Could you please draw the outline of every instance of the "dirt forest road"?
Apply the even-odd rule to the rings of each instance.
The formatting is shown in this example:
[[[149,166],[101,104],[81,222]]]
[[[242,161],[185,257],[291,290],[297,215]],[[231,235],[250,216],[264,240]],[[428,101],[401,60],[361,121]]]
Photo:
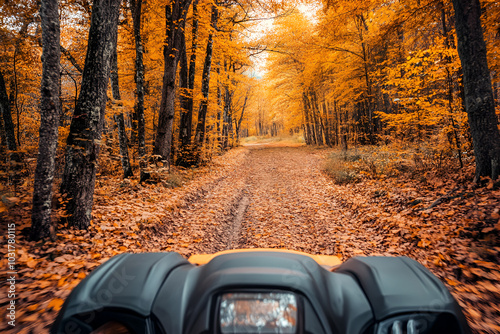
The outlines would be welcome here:
[[[325,175],[321,172],[321,158],[317,151],[303,147],[289,147],[261,145],[247,146],[240,162],[234,166],[229,173],[218,178],[185,197],[183,204],[168,216],[164,231],[159,231],[169,242],[186,246],[183,252],[187,256],[196,253],[209,253],[227,249],[260,247],[283,248],[323,254],[333,254],[345,257],[364,253],[362,249],[376,251],[368,240],[374,240],[370,235],[355,233],[358,228],[354,219],[356,212],[346,208],[342,200],[338,198],[338,187]]]
[[[143,233],[148,249],[175,250],[186,256],[202,253],[211,253],[228,249],[261,247],[284,248],[319,254],[337,255],[343,260],[358,255],[406,255],[417,259],[425,265],[432,265],[431,260],[446,248],[453,247],[454,254],[466,256],[469,252],[467,240],[461,240],[450,225],[452,218],[447,218],[442,225],[425,222],[426,212],[417,218],[408,204],[417,195],[415,188],[399,188],[397,184],[390,184],[388,180],[375,180],[354,184],[338,185],[322,171],[322,163],[328,150],[297,146],[263,144],[237,149],[222,166],[218,165],[202,180],[185,187],[177,202],[166,207],[166,215],[161,224],[151,224]]]
[[[322,164],[326,151],[302,146],[263,145],[250,145],[236,153],[228,165],[214,177],[188,191],[175,206],[167,209],[167,216],[161,225],[151,227],[154,231],[150,247],[163,249],[157,242],[170,244],[167,249],[175,250],[186,256],[202,253],[211,253],[228,249],[261,247],[284,248],[318,254],[338,255],[342,260],[358,255],[410,255],[417,250],[409,243],[400,243],[398,239],[393,238],[393,234],[399,234],[400,227],[409,224],[401,214],[406,203],[401,190],[395,188],[393,193],[381,196],[376,189],[338,185],[321,170]],[[388,231],[388,222],[397,222],[398,231]],[[437,227],[435,232],[443,234]]]

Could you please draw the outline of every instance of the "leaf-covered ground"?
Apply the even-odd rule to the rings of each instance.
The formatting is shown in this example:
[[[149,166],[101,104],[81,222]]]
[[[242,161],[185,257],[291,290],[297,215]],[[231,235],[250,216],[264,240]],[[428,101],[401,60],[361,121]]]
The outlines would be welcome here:
[[[279,145],[275,144],[253,145],[231,151],[201,169],[177,171],[177,175],[187,181],[180,187],[171,189],[166,182],[150,185],[140,185],[136,182],[109,178],[98,183],[95,198],[93,225],[89,231],[60,230],[56,242],[38,243],[28,242],[22,234],[18,235],[18,258],[20,279],[16,285],[18,293],[16,333],[45,333],[70,290],[93,269],[114,255],[124,252],[175,251],[187,256],[197,253],[209,253],[232,248],[270,247],[298,250],[319,254],[334,254],[344,260],[357,255],[404,255],[414,258],[426,266],[445,282],[464,308],[467,318],[476,333],[499,333],[500,301],[499,229],[500,191],[491,185],[472,186],[468,177],[447,179],[429,178],[417,181],[408,178],[366,177],[358,182],[339,185],[322,171],[322,162],[331,150]],[[0,213],[0,218],[6,222],[16,222],[19,232],[29,225],[30,195],[18,195],[7,199],[12,203],[9,211]],[[8,299],[2,293],[0,301],[3,320]],[[2,267],[6,267],[6,248],[2,247]],[[5,321],[0,324],[0,331],[8,329]],[[5,232],[1,243],[5,245]]]

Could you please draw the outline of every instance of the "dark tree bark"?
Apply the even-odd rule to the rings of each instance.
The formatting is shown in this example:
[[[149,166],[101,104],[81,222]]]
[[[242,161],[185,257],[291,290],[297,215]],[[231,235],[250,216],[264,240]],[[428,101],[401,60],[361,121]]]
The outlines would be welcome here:
[[[0,113],[0,157],[4,157],[5,156],[5,152],[7,145],[7,141],[6,137],[4,124],[3,117],[2,118]],[[0,159],[3,160],[3,158]]]
[[[236,140],[239,144],[239,135],[241,127],[241,124],[244,117],[244,113],[246,108],[247,103],[250,89],[248,89],[245,96],[244,101],[239,119],[235,122]]]
[[[112,95],[114,100],[121,100],[121,96],[119,86],[118,64],[117,59],[117,39],[115,39],[112,53],[111,62],[110,75],[110,79]]]
[[[446,75],[447,95],[449,115],[449,119],[453,134],[453,137],[455,141],[456,149],[460,168],[463,168],[463,164],[461,142],[459,136],[459,130],[458,125],[455,121],[453,116],[454,110],[453,106],[454,100],[454,93],[453,89],[454,83],[453,77],[451,72],[449,66],[445,66]],[[445,7],[443,1],[438,4],[441,8],[441,14],[442,32],[444,39],[444,45],[447,49],[451,47],[453,43],[453,40],[448,28],[447,21],[447,15]],[[451,60],[449,56],[444,58],[444,60],[446,65],[450,65],[449,64]],[[450,146],[453,148],[451,139],[450,141]]]
[[[471,131],[476,162],[475,182],[482,176],[490,176],[495,180],[500,172],[500,133],[498,129],[498,121],[496,115],[489,69],[487,63],[486,48],[481,25],[481,9],[479,0],[452,0],[455,11],[455,16],[458,45],[458,50],[463,70],[463,82],[465,94],[465,103]]]
[[[133,177],[133,172],[130,163],[128,148],[128,140],[126,132],[124,115],[122,111],[121,113],[115,115],[114,118],[117,125],[118,131],[119,141],[120,155],[123,172],[123,178]]]
[[[177,68],[180,56],[181,40],[181,34],[184,34],[185,19],[191,0],[173,0],[170,4],[165,6],[166,18],[166,41],[164,49],[164,72],[162,93],[157,130],[154,144],[153,153],[160,156],[169,166],[171,161],[173,127],[173,123],[175,111],[175,83]]]
[[[218,9],[214,4],[212,7],[211,21],[211,25],[213,29],[209,34],[208,39],[205,59],[203,71],[202,76],[202,93],[203,97],[200,103],[198,115],[198,120],[195,137],[195,145],[197,152],[201,149],[203,145],[205,140],[206,130],[206,117],[208,105],[209,87],[210,76],[212,60],[213,48],[213,32],[217,29]]]
[[[230,138],[232,133],[232,93],[230,90],[228,85],[225,85],[224,103],[223,116],[222,123],[223,121],[222,132],[222,146],[221,144],[222,149],[228,149],[231,144]]]
[[[326,101],[323,100],[322,105],[323,112],[324,116],[324,129],[325,141],[326,145],[332,147],[331,134],[330,115],[328,107]]]
[[[305,115],[305,111],[303,107],[302,112],[302,127],[304,135],[304,138],[307,145],[310,145],[311,143],[310,137],[309,133],[308,128],[306,125]]]
[[[106,93],[109,80],[114,41],[116,37],[120,0],[95,0],[93,4],[87,51],[80,94],[72,120],[66,148],[66,162],[60,191],[68,198],[66,208],[70,224],[81,229],[86,229],[90,224],[98,156],[99,152],[101,135],[103,127],[105,107],[107,98]]]
[[[39,145],[37,163],[34,179],[34,186],[32,216],[32,224],[30,234],[30,240],[37,240],[54,237],[54,229],[51,223],[51,212],[53,188],[53,181],[55,170],[55,160],[58,141],[58,130],[60,114],[60,99],[59,95],[60,89],[60,29],[58,7],[58,0],[42,0],[40,10],[42,30],[42,45],[43,51],[42,56],[43,70],[40,89],[41,95],[40,107],[41,119],[39,131]]]
[[[18,84],[17,55],[21,52],[22,46],[22,42],[28,38],[29,38],[28,31],[29,25],[33,22],[29,19],[24,21],[20,29],[19,34],[20,38],[18,38],[15,44],[14,52],[13,57],[13,78],[11,84],[11,92],[10,99],[11,105],[13,105],[16,111],[17,117],[17,146],[20,147],[21,146],[20,139],[20,109],[18,103]],[[20,161],[20,156],[16,153],[10,155],[12,160]]]
[[[136,54],[135,65],[136,98],[135,113],[135,118],[137,121],[137,131],[138,151],[139,159],[140,159],[141,181],[144,177],[146,148],[145,141],[145,127],[144,104],[144,98],[145,94],[144,81],[145,76],[143,58],[144,48],[142,43],[141,28],[142,0],[131,0],[133,20],[133,24]]]
[[[181,46],[179,78],[180,98],[180,112],[179,135],[179,149],[177,154],[176,163],[177,165],[187,167],[194,163],[192,155],[191,140],[192,114],[189,110],[189,99],[192,103],[192,95],[190,96],[188,85],[189,77],[187,55],[186,49],[185,36],[182,36]]]
[[[193,103],[193,93],[195,77],[196,63],[196,54],[198,46],[197,42],[198,34],[198,12],[197,8],[198,0],[194,0],[193,5],[192,41],[191,53],[188,67],[186,46],[185,42],[185,38],[183,38],[183,44],[181,60],[180,80],[179,85],[183,88],[181,100],[181,109],[179,140],[181,147],[180,152],[183,156],[190,155],[189,151],[190,151],[192,131]],[[187,161],[181,156],[180,162],[184,161],[184,165]]]
[[[223,111],[222,102],[222,94],[220,80],[220,62],[217,66],[217,109],[216,126],[217,136],[217,140],[219,148],[222,148],[222,140],[221,121]]]
[[[2,155],[0,156],[4,156],[6,147],[7,147],[7,142],[4,124],[3,118],[2,114],[3,115],[1,107],[0,108],[0,152]]]
[[[123,111],[114,115],[114,119],[117,125],[118,130],[119,144],[120,154],[120,158],[122,166],[124,178],[133,177],[133,172],[130,163],[128,148],[128,139],[126,133],[124,117]],[[118,66],[117,59],[117,38],[114,42],[113,53],[111,63],[111,71],[110,75],[111,79],[111,84],[113,99],[116,100],[121,100],[121,96],[119,86]]]
[[[305,124],[308,134],[309,140],[309,144],[311,145],[315,145],[318,143],[314,123],[312,119],[312,111],[310,107],[308,98],[305,92],[303,92],[303,107],[305,119],[306,124]]]
[[[7,146],[8,151],[16,151],[17,147],[15,133],[15,129],[12,117],[10,100],[7,91],[4,78],[2,73],[0,70],[0,107],[4,125],[5,135]]]

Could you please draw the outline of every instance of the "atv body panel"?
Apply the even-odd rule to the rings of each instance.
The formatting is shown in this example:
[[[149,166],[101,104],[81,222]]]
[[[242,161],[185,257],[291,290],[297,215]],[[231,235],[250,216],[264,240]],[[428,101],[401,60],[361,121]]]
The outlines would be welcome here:
[[[407,316],[413,314],[429,315],[427,319],[429,330],[439,325],[451,328],[449,333],[465,334],[470,333],[465,319],[458,305],[444,285],[424,267],[415,261],[404,257],[359,257],[351,259],[337,267],[333,272],[326,270],[312,257],[293,252],[261,251],[228,252],[214,257],[206,264],[199,266],[192,264],[176,253],[156,253],[122,254],[114,257],[99,267],[78,285],[67,299],[50,333],[89,333],[108,321],[118,321],[135,333],[190,334],[220,334],[219,308],[221,296],[225,293],[284,292],[294,294],[298,299],[297,333],[330,334],[355,334],[382,333],[391,326],[392,318],[404,323]],[[427,333],[448,333],[439,328],[440,332]]]

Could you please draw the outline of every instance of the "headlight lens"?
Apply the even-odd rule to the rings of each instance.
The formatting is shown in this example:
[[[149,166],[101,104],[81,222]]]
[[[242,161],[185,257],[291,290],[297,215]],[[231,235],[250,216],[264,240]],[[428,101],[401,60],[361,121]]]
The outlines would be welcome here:
[[[380,323],[376,334],[420,334],[427,333],[430,326],[435,320],[437,316],[430,314],[411,314],[389,319]]]
[[[292,293],[226,293],[222,295],[220,303],[220,328],[222,334],[231,333],[275,333],[292,334],[297,332],[297,297]]]
[[[417,313],[415,314],[408,314],[395,317],[385,320],[378,324],[377,330],[374,332],[377,334],[451,334],[461,333],[460,327],[456,317],[449,313]]]

